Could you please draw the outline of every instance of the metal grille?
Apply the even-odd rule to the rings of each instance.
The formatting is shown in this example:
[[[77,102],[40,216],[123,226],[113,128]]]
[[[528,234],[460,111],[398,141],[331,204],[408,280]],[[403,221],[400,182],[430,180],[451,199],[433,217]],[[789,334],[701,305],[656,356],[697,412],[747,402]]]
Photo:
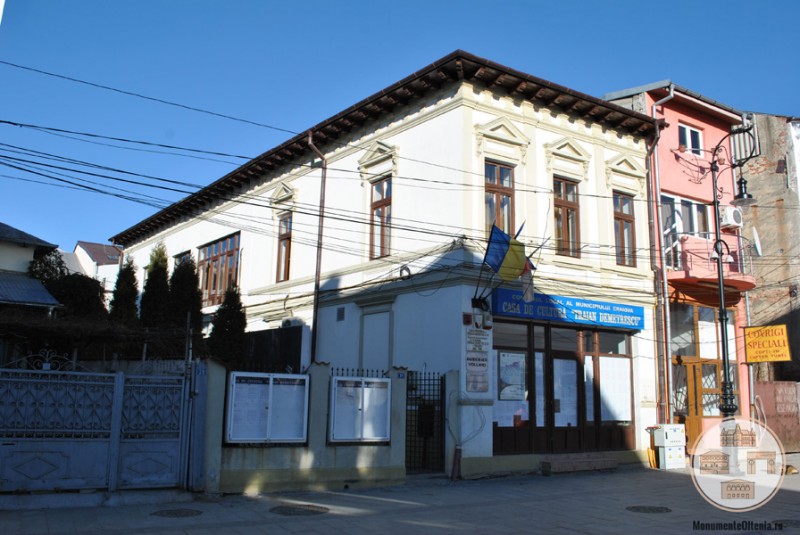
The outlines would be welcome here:
[[[109,439],[112,425],[112,406],[115,385],[114,375],[64,372],[1,370],[0,375],[0,438],[52,439]]]
[[[444,471],[444,451],[445,377],[436,372],[421,372],[409,371],[407,385],[406,440],[406,469],[408,473],[435,473]]]
[[[383,378],[388,376],[387,370],[375,369],[349,368],[331,368],[331,375],[335,377],[352,377],[375,378]]]
[[[180,436],[184,380],[179,377],[126,376],[125,380],[123,409],[122,416],[122,435],[123,439],[142,438],[176,439]]]

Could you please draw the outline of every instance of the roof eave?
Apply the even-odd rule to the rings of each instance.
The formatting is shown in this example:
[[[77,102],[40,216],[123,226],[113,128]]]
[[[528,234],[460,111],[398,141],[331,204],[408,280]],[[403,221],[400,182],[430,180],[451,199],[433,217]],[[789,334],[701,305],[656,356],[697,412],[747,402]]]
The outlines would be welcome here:
[[[237,168],[204,188],[182,199],[110,238],[111,243],[126,246],[152,233],[198,208],[221,199],[241,185],[262,177],[265,173],[298,161],[312,154],[307,142],[309,132],[318,146],[331,145],[342,135],[357,129],[381,116],[439,89],[445,85],[465,81],[476,82],[521,98],[541,103],[547,106],[563,108],[566,112],[643,137],[651,135],[655,130],[655,122],[647,116],[603,100],[501,65],[460,50],[457,50],[378,92],[362,100]]]

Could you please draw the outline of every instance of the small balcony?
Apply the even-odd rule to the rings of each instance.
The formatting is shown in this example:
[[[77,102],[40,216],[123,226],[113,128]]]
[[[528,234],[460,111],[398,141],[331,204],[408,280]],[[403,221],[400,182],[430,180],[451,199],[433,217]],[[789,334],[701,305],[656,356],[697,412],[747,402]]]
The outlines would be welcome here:
[[[686,235],[680,236],[669,249],[666,256],[667,266],[672,268],[667,273],[668,281],[686,287],[694,286],[718,289],[717,255],[714,251],[714,234],[707,234],[702,236]],[[745,292],[756,287],[756,281],[751,269],[752,265],[748,248],[740,246],[740,239],[737,235],[723,234],[722,238],[728,247],[723,253],[723,271],[725,291]]]

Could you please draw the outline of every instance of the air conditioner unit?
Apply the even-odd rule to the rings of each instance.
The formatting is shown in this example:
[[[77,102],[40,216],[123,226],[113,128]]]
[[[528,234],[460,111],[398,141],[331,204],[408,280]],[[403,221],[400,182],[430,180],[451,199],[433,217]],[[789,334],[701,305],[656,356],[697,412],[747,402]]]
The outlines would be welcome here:
[[[740,208],[733,206],[723,206],[720,217],[720,228],[727,229],[732,229],[734,228],[739,229],[743,227],[743,214]]]

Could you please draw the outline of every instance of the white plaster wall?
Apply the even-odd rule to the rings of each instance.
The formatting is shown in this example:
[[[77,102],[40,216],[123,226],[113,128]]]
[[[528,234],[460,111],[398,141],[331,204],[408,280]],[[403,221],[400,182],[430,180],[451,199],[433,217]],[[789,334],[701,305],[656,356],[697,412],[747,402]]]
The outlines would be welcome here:
[[[93,278],[95,277],[97,269],[96,265],[84,249],[80,247],[76,247],[75,252],[74,250],[75,257],[80,265],[82,272],[86,275]]]
[[[394,341],[394,364],[414,370],[446,372],[455,369],[460,369],[463,358],[462,322],[462,310],[466,310],[463,305],[464,286],[457,286],[431,290],[429,289],[399,295],[394,305],[395,324]]]
[[[654,308],[645,308],[644,321],[645,329],[632,337],[633,392],[636,445],[636,450],[643,450],[649,448],[650,436],[646,428],[657,424],[657,408],[656,351],[654,321]]]
[[[484,160],[490,156],[515,166],[515,226],[526,225],[520,237],[527,243],[546,245],[535,257],[537,289],[549,293],[645,306],[647,329],[633,338],[633,368],[637,450],[650,444],[644,428],[656,422],[652,276],[644,254],[635,268],[619,267],[615,264],[612,195],[615,186],[607,174],[607,163],[618,156],[628,156],[644,169],[645,143],[556,113],[464,85],[460,90],[432,98],[405,117],[396,115],[346,148],[338,147],[328,155],[322,289],[350,289],[356,297],[320,304],[317,360],[329,362],[335,367],[358,367],[362,360],[362,308],[353,302],[371,282],[396,278],[400,266],[409,265],[413,276],[431,267],[445,245],[461,234],[473,239],[472,245],[480,248],[484,239]],[[252,329],[279,325],[282,318],[294,316],[310,326],[321,178],[320,168],[302,167],[247,190],[247,204],[226,203],[201,218],[176,225],[127,250],[135,260],[140,281],[152,247],[162,240],[170,256],[189,250],[197,258],[197,247],[241,230],[240,287]],[[460,383],[447,400],[448,441],[455,436],[465,458],[492,458],[492,403],[495,397],[495,358],[489,353],[491,390],[483,395],[465,392],[466,331],[461,314],[471,312],[472,285],[443,286],[399,291],[391,304],[391,364],[415,370],[456,371]],[[392,181],[392,257],[369,261],[370,184],[360,172],[359,162],[377,139],[397,151]],[[553,220],[552,181],[555,173],[580,180],[582,259],[556,256],[552,250]],[[281,211],[268,206],[283,185],[292,189],[293,224],[290,280],[275,285],[277,218]],[[509,145],[479,140],[479,130],[502,118],[525,138]],[[554,163],[547,146],[566,138],[587,158],[585,163]],[[636,202],[636,248],[646,252],[648,236],[646,203]],[[304,329],[302,364],[310,364],[310,329]],[[640,202],[645,199],[644,187],[637,191],[636,179],[627,182]],[[336,320],[338,307],[345,308],[345,321]]]

